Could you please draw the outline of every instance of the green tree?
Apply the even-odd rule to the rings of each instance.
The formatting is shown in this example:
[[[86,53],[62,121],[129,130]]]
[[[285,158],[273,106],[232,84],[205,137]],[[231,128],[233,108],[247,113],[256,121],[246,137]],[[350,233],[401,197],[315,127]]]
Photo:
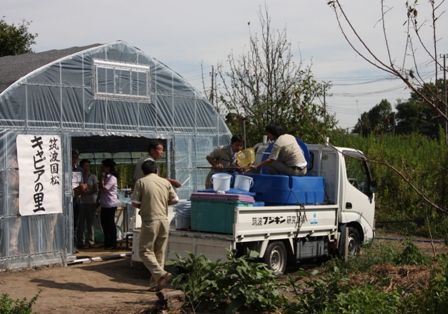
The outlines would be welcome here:
[[[386,132],[389,132],[393,130],[393,116],[392,109],[391,105],[387,99],[383,99],[379,104],[375,105],[372,109],[367,112],[363,113],[354,128],[352,133],[359,133],[365,136],[373,132],[377,135],[380,135]]]
[[[247,53],[239,56],[229,55],[228,60],[230,69],[227,73],[221,65],[217,68],[223,87],[219,99],[226,109],[225,115],[228,125],[232,132],[241,134],[245,124],[247,132],[246,137],[249,146],[259,142],[265,133],[264,127],[273,121],[280,123],[287,132],[300,137],[305,141],[313,141],[318,138],[315,129],[324,134],[335,126],[337,122],[334,117],[323,111],[321,107],[314,103],[330,88],[330,84],[320,84],[313,77],[310,66],[303,67],[302,62],[298,65],[294,63],[290,43],[287,38],[286,29],[274,31],[271,27],[271,20],[267,11],[263,14],[260,10],[259,17],[261,28],[261,36],[250,34],[249,48]]]
[[[431,138],[438,138],[439,134],[439,127],[443,125],[443,120],[437,110],[429,106],[425,103],[420,95],[423,94],[428,99],[432,99],[434,95],[443,93],[443,80],[438,80],[437,86],[433,83],[427,83],[422,87],[418,89],[419,93],[411,92],[411,97],[405,102],[399,102],[396,106],[396,118],[397,122],[396,129],[396,134],[409,134],[413,132],[417,132]],[[436,102],[437,98],[431,101]]]
[[[36,43],[35,39],[38,35],[37,33],[33,34],[28,31],[28,27],[30,26],[31,22],[27,22],[26,20],[22,20],[21,24],[16,26],[14,23],[10,25],[6,23],[5,19],[0,19],[0,57],[10,55],[17,55],[32,52],[31,46]]]
[[[353,127],[352,133],[356,133],[366,136],[371,133],[372,130],[371,123],[368,116],[368,112],[363,112],[365,113],[362,113],[360,118],[358,118],[358,121],[354,128]]]

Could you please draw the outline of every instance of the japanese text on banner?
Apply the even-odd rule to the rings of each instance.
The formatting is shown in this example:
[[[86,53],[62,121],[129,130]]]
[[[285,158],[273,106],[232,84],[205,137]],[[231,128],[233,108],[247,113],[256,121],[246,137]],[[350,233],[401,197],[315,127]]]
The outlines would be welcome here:
[[[62,213],[62,165],[61,160],[62,158],[60,137],[56,135],[18,135],[16,140],[19,169],[19,192],[20,197],[19,212],[23,216],[46,214]]]

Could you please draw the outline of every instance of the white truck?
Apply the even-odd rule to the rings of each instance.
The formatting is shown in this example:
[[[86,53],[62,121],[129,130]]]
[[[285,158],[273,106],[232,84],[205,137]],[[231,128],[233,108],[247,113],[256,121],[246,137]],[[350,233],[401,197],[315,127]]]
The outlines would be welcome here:
[[[248,249],[258,252],[259,256],[273,271],[284,272],[288,261],[298,261],[315,258],[334,253],[344,255],[358,254],[361,243],[373,240],[375,231],[374,224],[376,184],[373,180],[365,157],[360,151],[348,148],[334,147],[327,145],[311,144],[307,146],[310,154],[307,176],[323,177],[325,182],[324,203],[307,205],[299,204],[280,206],[234,207],[233,232],[229,234],[206,232],[174,230],[170,231],[167,253],[167,259],[176,258],[174,251],[184,257],[187,251],[198,255],[202,254],[214,262],[218,259],[226,260],[227,249],[233,251],[238,255],[245,254]],[[258,148],[257,159],[263,151],[267,145]],[[256,164],[261,160],[256,160]]]

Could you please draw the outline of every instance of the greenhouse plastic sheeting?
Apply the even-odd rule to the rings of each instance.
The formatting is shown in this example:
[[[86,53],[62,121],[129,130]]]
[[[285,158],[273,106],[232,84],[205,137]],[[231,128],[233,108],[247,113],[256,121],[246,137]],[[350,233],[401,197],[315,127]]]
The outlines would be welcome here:
[[[168,175],[186,185],[177,189],[180,198],[187,198],[193,192],[202,188],[208,171],[196,167],[207,166],[206,157],[216,146],[229,144],[231,135],[221,116],[200,92],[196,90],[178,74],[165,65],[136,48],[122,41],[107,44],[72,48],[0,58],[0,157],[0,269],[12,269],[56,263],[64,265],[73,257],[73,229],[71,183],[71,158],[72,138],[94,137],[159,138],[166,140],[167,168]],[[57,134],[61,139],[63,172],[63,213],[21,217],[18,210],[19,172],[17,161],[16,137],[20,134],[50,135]],[[147,147],[140,147],[141,155],[147,151]]]

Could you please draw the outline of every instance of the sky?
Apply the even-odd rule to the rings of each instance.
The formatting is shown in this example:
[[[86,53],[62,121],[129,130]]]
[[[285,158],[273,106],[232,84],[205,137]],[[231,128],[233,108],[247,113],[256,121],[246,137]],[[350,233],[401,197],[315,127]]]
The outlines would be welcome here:
[[[203,77],[206,89],[211,85],[211,67],[221,63],[225,71],[229,69],[227,61],[228,54],[239,56],[248,51],[250,34],[261,34],[259,13],[267,8],[271,21],[271,29],[286,30],[295,63],[310,67],[317,82],[331,82],[332,86],[325,100],[329,113],[335,113],[341,128],[348,129],[354,127],[360,115],[386,99],[395,107],[398,99],[406,100],[411,95],[402,82],[377,69],[358,56],[345,40],[333,11],[324,0],[157,0],[79,0],[75,1],[59,0],[0,0],[1,16],[8,24],[20,24],[22,20],[30,21],[29,32],[38,34],[32,49],[36,52],[122,40],[138,48],[150,56],[162,62],[181,75],[193,86],[203,92]],[[382,59],[387,61],[387,52],[383,35],[380,0],[342,0],[345,10],[357,31],[374,53]],[[392,60],[397,64],[402,64],[405,56],[406,20],[405,0],[384,0],[386,11],[386,32]],[[429,1],[421,1],[418,10],[419,21],[424,22],[420,33],[423,38],[431,40],[430,11],[426,10]],[[431,79],[433,70],[429,57],[420,46],[415,46],[416,62],[427,80]],[[438,55],[448,53],[448,40],[440,30],[448,29],[448,16],[442,14],[438,21]],[[447,3],[442,3],[439,14],[448,8]],[[407,54],[406,65],[411,65],[413,61]],[[431,42],[427,40],[427,44],[432,49]]]

